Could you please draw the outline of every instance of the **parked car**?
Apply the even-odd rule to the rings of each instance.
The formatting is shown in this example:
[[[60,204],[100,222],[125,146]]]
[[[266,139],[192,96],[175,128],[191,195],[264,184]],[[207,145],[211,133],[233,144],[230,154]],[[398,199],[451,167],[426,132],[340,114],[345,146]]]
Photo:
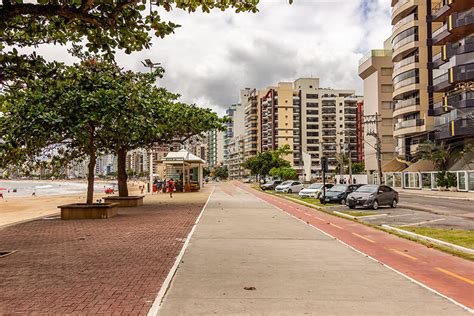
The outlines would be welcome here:
[[[309,186],[310,187],[305,188],[299,192],[299,196],[303,198],[318,198],[321,196],[323,185],[322,183],[314,183]],[[326,191],[332,187],[333,187],[333,184],[325,184]]]
[[[323,199],[323,195],[320,196],[320,201],[322,204],[329,203],[339,203],[344,205],[346,204],[347,196],[351,193],[355,191],[360,187],[363,185],[361,184],[336,184],[325,193],[324,200]]]
[[[288,181],[282,182],[281,184],[275,187],[275,191],[278,192],[294,193],[298,193],[300,191],[304,188],[304,185],[301,183],[297,181],[290,180]]]
[[[276,187],[277,186],[281,184],[283,182],[280,180],[272,180],[268,182],[261,185],[260,188],[263,190],[274,190]]]
[[[384,205],[388,205],[396,209],[399,201],[399,193],[388,186],[384,185],[363,185],[354,192],[348,195],[346,201],[346,205],[350,208],[355,208],[356,206],[371,207],[374,209],[378,209],[379,206]]]
[[[242,183],[252,183],[252,179],[250,178],[245,178],[241,180],[244,182]]]

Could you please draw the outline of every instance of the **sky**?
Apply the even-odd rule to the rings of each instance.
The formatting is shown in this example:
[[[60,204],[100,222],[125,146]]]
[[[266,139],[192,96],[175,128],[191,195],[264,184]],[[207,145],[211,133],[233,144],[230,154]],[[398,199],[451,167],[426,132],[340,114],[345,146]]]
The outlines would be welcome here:
[[[354,89],[362,95],[362,81],[358,76],[358,62],[369,49],[383,48],[383,42],[391,34],[390,13],[390,0],[295,0],[291,6],[287,0],[261,0],[258,13],[236,13],[231,10],[224,12],[216,10],[208,14],[196,12],[191,14],[177,9],[162,15],[164,20],[170,20],[181,25],[175,32],[164,39],[154,37],[151,49],[127,55],[123,53],[118,53],[117,60],[124,68],[146,72],[140,61],[149,58],[154,62],[160,62],[166,71],[165,76],[157,83],[173,92],[181,94],[184,102],[193,103],[203,107],[210,107],[222,115],[230,104],[238,103],[240,89],[248,87],[261,89],[283,81],[291,81],[303,77],[317,77],[321,79],[321,86],[342,89]],[[42,47],[38,50],[50,59],[68,60],[66,48]]]

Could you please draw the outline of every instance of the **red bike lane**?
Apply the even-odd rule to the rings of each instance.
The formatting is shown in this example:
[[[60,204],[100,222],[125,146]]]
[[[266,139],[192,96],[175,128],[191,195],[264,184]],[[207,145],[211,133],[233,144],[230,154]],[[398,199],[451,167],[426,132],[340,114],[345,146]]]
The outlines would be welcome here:
[[[291,201],[254,190],[245,185],[237,183],[237,186],[282,210],[346,244],[356,250],[384,264],[390,268],[433,290],[468,309],[470,312],[474,313],[474,263],[468,260],[463,259],[397,236],[352,221],[337,217]]]

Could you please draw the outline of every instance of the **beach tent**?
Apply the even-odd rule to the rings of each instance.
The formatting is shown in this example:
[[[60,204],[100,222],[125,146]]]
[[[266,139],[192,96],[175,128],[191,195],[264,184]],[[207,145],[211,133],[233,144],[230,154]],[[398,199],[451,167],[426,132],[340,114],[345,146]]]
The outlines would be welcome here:
[[[207,162],[183,149],[176,152],[170,152],[159,162],[166,166],[166,178],[168,179],[172,178],[175,180],[182,181],[183,185],[183,192],[188,192],[192,190],[197,190],[201,188],[203,184],[203,165]]]

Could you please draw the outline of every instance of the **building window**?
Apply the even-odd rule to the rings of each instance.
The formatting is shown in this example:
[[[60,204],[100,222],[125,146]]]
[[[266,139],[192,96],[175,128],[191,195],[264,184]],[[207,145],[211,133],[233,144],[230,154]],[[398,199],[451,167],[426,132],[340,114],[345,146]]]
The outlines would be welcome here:
[[[306,94],[306,98],[311,99],[316,99],[318,98],[318,94]]]
[[[317,129],[320,127],[317,125],[307,125],[307,129]]]
[[[343,110],[339,110],[339,113],[343,113]]]
[[[382,101],[382,109],[392,109],[392,102],[390,101]]]
[[[318,103],[316,102],[307,102],[306,104],[308,108],[313,108],[318,107]]]
[[[391,84],[382,84],[381,87],[381,91],[385,93],[391,93],[393,92],[393,88]]]
[[[318,110],[307,110],[306,113],[308,115],[317,115],[319,113]]]
[[[392,68],[383,68],[385,67],[381,68],[381,75],[384,76],[391,76],[392,74]]]
[[[312,136],[319,136],[319,132],[307,132],[307,136],[311,137]]]

